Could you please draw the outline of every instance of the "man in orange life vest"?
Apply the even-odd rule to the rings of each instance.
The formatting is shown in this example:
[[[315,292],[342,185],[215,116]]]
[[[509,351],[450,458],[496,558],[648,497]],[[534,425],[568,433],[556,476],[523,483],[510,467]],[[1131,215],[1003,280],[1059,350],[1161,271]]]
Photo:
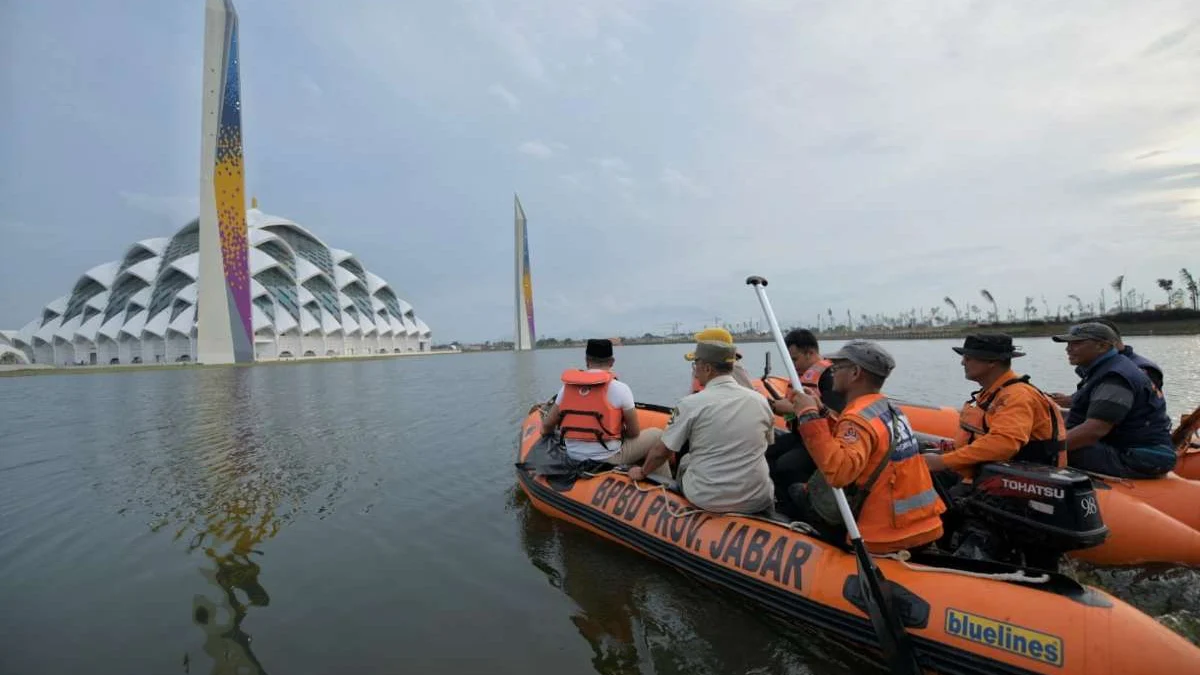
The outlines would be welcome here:
[[[633,394],[628,385],[616,379],[612,369],[615,362],[611,339],[589,339],[585,351],[586,370],[569,369],[562,374],[563,384],[543,421],[542,434],[548,436],[561,427],[568,456],[578,461],[591,460],[618,465],[639,463],[662,436],[660,429],[640,430]],[[659,474],[669,479],[669,470]]]
[[[985,335],[967,335],[962,347],[951,348],[960,355],[965,377],[981,386],[964,405],[960,413],[960,428],[951,449],[943,454],[925,453],[924,458],[931,471],[951,470],[970,476],[977,465],[987,462],[1013,460],[1060,466],[1065,466],[1066,429],[1058,406],[1045,394],[1029,383],[1029,376],[1019,376],[1012,370],[1011,360],[1025,355],[1015,349],[1010,336],[1001,334]]]
[[[801,381],[801,385],[808,394],[818,401],[824,414],[836,413],[845,407],[845,396],[833,389],[833,371],[829,368],[831,361],[822,357],[815,334],[806,329],[794,329],[786,334],[784,342]],[[789,502],[791,485],[807,482],[816,470],[816,466],[804,446],[801,438],[795,433],[779,434],[768,450],[767,458],[776,488],[777,508],[789,516],[797,515],[797,507]],[[791,399],[792,390],[790,382],[781,399],[769,401],[773,411],[792,422],[795,415]]]
[[[820,415],[817,400],[803,391],[792,393],[798,430],[820,472],[805,485],[792,485],[789,494],[806,512],[806,520],[824,530],[841,525],[836,508],[830,509],[831,488],[844,488],[867,548],[876,553],[891,552],[928,545],[943,536],[941,517],[946,508],[938,497],[908,419],[879,391],[896,363],[879,344],[854,339],[830,357],[835,390],[845,395],[847,404],[836,421]]]
[[[826,407],[833,411],[840,411],[845,405],[845,396],[834,390],[832,373],[829,369],[831,361],[822,357],[817,339],[813,333],[806,329],[794,329],[785,336],[784,341],[802,385],[808,393]],[[786,415],[794,412],[790,403],[791,386],[782,399],[772,402],[772,408],[777,414]]]

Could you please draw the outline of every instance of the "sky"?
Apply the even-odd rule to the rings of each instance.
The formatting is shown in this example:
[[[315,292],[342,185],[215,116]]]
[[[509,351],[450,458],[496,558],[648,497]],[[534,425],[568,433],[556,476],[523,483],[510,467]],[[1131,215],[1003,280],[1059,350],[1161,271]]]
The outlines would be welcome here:
[[[1200,272],[1200,6],[1195,0],[946,2],[737,0],[429,0],[413,1],[238,0],[247,188],[265,212],[298,221],[387,280],[432,328],[435,342],[509,340],[513,332],[513,193],[519,194],[527,216],[538,337],[630,334],[763,319],[746,276],[763,275],[781,324],[812,323],[830,308],[838,317],[942,306],[942,297],[983,305],[978,289],[989,288],[1003,311],[1032,295],[1055,309],[1073,293],[1092,303],[1118,274],[1152,301],[1164,301],[1155,279]],[[0,2],[0,86],[0,327],[18,329],[96,264],[119,258],[134,240],[171,234],[198,213],[203,1]]]

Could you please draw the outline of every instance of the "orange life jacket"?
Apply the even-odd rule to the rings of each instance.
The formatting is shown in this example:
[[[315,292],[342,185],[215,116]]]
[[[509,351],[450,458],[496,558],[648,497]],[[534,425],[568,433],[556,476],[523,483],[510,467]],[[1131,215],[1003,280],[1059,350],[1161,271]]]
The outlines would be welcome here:
[[[862,473],[854,483],[858,487],[868,486],[869,492],[861,504],[858,525],[864,540],[872,550],[892,551],[916,547],[933,542],[942,536],[943,530],[940,515],[947,509],[936,493],[928,467],[920,456],[918,443],[908,419],[881,394],[873,394],[858,398],[847,405],[840,417],[854,419],[870,430],[872,453]]]
[[[1030,383],[1030,377],[1026,375],[1005,381],[985,400],[979,398],[980,391],[973,392],[971,399],[966,402],[960,411],[959,428],[955,438],[957,447],[962,447],[973,442],[980,436],[990,433],[987,415],[989,409],[1004,388],[1015,385],[1025,384],[1036,390],[1043,400],[1050,420],[1051,434],[1050,439],[1036,439],[1032,437],[1023,445],[1011,459],[1015,461],[1024,461],[1055,466],[1063,466],[1065,457],[1066,433],[1061,413],[1050,398]],[[1029,422],[1034,425],[1038,420],[1034,419]]]
[[[827,359],[822,359],[809,368],[800,375],[800,382],[802,386],[809,395],[820,401],[820,397],[819,382],[826,369],[832,365],[831,361]]]
[[[559,406],[561,416],[559,426],[564,438],[598,442],[608,447],[606,441],[621,439],[623,426],[623,411],[609,403],[607,395],[609,383],[617,377],[608,371],[568,369],[562,373],[563,398]]]

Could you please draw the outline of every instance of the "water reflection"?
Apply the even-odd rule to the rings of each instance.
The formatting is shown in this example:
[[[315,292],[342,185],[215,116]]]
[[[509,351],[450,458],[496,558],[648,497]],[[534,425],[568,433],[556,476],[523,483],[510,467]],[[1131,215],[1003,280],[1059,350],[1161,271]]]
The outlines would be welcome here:
[[[251,649],[251,636],[241,628],[249,606],[264,607],[270,604],[269,594],[259,581],[260,565],[250,557],[264,555],[257,547],[278,533],[282,524],[277,515],[279,488],[262,470],[258,458],[262,451],[252,397],[252,368],[224,368],[201,372],[188,396],[196,403],[189,409],[195,415],[184,424],[183,447],[195,448],[199,463],[181,469],[190,473],[186,478],[201,503],[190,505],[192,516],[176,532],[176,540],[195,530],[187,546],[188,555],[200,549],[210,564],[199,571],[218,591],[218,601],[197,593],[192,600],[192,622],[205,632],[204,651],[212,660],[213,675],[262,675],[266,671]]]
[[[271,599],[258,580],[261,567],[246,555],[235,553],[219,555],[209,547],[204,553],[216,564],[216,570],[203,570],[204,576],[224,591],[222,608],[202,594],[193,597],[193,622],[204,630],[206,637],[203,649],[213,661],[212,674],[217,675],[264,675],[265,670],[250,648],[251,637],[240,627],[247,614],[246,605],[240,601],[234,590],[241,590],[252,606],[267,606]]]
[[[540,514],[516,485],[509,494],[508,507],[518,520],[520,541],[532,565],[542,572],[551,586],[563,592],[577,607],[568,618],[593,651],[592,666],[600,675],[621,675],[637,673],[804,673],[824,675],[871,672],[871,668],[840,647],[812,634],[797,634],[795,627],[761,615],[761,611],[727,594],[709,589],[661,565],[604,542],[594,535]]]

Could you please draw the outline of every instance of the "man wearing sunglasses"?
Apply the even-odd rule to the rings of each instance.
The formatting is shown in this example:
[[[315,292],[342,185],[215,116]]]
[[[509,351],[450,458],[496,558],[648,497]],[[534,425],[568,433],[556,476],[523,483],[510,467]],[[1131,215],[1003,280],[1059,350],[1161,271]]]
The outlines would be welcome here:
[[[871,552],[882,553],[920,547],[936,541],[944,533],[940,516],[946,508],[936,494],[928,468],[920,456],[918,443],[908,419],[879,391],[896,365],[892,357],[878,344],[858,339],[847,343],[831,357],[835,391],[845,394],[846,406],[836,421],[820,415],[817,401],[804,391],[794,392],[792,400],[796,413],[797,429],[818,469],[806,485],[790,485],[788,496],[804,510],[807,521],[830,534],[838,532],[842,521],[830,488],[844,488],[864,540]]]

